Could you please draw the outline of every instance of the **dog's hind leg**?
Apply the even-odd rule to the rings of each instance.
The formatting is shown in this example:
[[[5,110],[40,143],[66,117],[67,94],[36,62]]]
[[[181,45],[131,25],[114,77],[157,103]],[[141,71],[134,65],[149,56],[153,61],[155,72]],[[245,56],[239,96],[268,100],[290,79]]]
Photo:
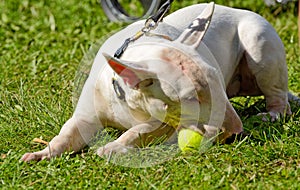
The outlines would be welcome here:
[[[291,114],[290,107],[288,101],[288,78],[284,47],[278,35],[269,23],[260,17],[248,19],[248,21],[239,25],[239,33],[240,39],[245,50],[245,56],[248,68],[255,78],[255,82],[262,93],[265,97],[266,101],[266,109],[271,117],[271,121],[276,120],[280,114]]]

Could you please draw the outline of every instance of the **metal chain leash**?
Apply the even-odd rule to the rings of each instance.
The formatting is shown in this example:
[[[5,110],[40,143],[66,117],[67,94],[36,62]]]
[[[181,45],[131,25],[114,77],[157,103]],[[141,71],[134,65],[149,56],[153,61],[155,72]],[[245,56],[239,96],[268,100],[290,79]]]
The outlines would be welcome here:
[[[174,0],[169,0],[163,4],[159,9],[156,14],[153,15],[148,18],[145,23],[145,26],[133,36],[129,38],[128,37],[119,49],[115,52],[114,57],[118,58],[122,57],[121,56],[127,48],[130,43],[135,41],[144,35],[148,33],[152,30],[154,30],[163,19],[165,15],[168,11],[170,8],[173,1]]]

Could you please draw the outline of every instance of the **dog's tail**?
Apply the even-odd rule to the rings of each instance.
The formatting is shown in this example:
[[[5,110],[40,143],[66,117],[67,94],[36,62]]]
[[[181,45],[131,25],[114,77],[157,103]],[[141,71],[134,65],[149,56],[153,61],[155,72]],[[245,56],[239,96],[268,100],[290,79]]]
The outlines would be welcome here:
[[[290,92],[288,92],[288,101],[294,103],[298,106],[300,106],[300,98],[294,95]]]

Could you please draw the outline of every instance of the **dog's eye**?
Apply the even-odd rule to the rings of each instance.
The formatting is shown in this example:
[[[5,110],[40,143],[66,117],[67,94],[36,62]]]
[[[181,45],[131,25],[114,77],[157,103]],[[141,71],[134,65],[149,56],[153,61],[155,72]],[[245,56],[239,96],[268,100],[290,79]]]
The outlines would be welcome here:
[[[142,81],[138,84],[139,89],[140,88],[142,87],[143,88],[149,87],[154,84],[154,83],[153,79],[146,79]]]

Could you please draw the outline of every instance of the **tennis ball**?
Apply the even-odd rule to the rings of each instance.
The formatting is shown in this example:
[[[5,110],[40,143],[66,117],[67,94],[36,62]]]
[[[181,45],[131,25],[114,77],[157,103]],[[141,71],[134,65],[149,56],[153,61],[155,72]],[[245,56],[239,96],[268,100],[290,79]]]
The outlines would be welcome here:
[[[202,136],[202,135],[197,132],[194,131],[190,129],[181,129],[178,134],[178,145],[181,151],[186,152],[198,150],[200,147],[201,142],[203,137]]]

